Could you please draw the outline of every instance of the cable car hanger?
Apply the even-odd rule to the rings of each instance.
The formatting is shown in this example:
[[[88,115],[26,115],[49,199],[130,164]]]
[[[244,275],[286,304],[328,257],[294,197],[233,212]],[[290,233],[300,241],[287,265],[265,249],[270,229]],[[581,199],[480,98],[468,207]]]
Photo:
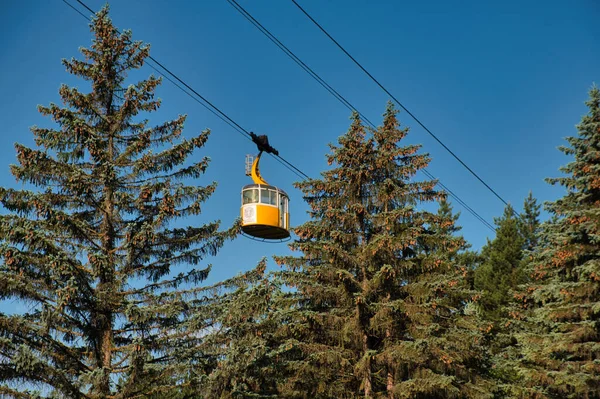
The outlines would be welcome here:
[[[255,160],[252,165],[251,172],[251,177],[255,184],[268,185],[268,183],[261,176],[259,171],[258,166],[262,152],[265,152],[273,154],[277,157],[279,155],[278,151],[270,145],[268,141],[268,137],[265,135],[257,136],[254,132],[249,132],[253,142],[257,145],[259,152]]]
[[[266,135],[257,135],[250,131],[251,140],[257,145],[259,152],[254,159],[249,174],[254,184],[243,186],[241,198],[242,204],[240,209],[242,221],[241,227],[242,234],[250,238],[262,241],[277,242],[287,241],[290,237],[289,226],[289,197],[283,190],[268,184],[259,172],[259,164],[262,153],[266,152],[278,156],[278,151],[270,145]]]

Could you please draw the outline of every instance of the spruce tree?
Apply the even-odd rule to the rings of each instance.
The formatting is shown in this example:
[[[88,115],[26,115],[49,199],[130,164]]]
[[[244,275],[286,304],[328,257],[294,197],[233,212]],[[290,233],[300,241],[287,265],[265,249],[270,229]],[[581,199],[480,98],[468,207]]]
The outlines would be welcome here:
[[[524,249],[527,253],[531,253],[537,248],[538,242],[538,237],[540,225],[540,221],[539,219],[541,206],[537,202],[531,191],[530,191],[524,202],[523,211],[518,220],[519,231],[524,240]]]
[[[567,176],[548,179],[549,183],[564,186],[567,192],[563,197],[545,206],[553,218],[543,225],[539,249],[531,265],[531,282],[516,296],[521,304],[520,312],[514,314],[517,320],[521,319],[523,333],[517,335],[522,348],[522,358],[518,365],[526,390],[521,394],[528,397],[549,398],[600,398],[600,272],[600,91],[594,87],[586,104],[590,110],[577,127],[579,135],[567,138],[569,146],[560,147],[561,152],[574,157],[573,161],[560,169]]]
[[[519,382],[514,365],[514,359],[518,357],[517,343],[514,334],[518,327],[513,324],[511,316],[514,290],[527,279],[523,269],[528,258],[525,257],[527,236],[532,243],[536,236],[525,234],[535,231],[536,216],[532,217],[533,213],[529,212],[527,204],[535,203],[531,195],[525,201],[526,216],[516,217],[513,209],[510,205],[506,207],[503,216],[495,220],[497,225],[496,236],[483,247],[480,255],[481,263],[474,272],[474,285],[476,289],[481,290],[480,308],[482,317],[490,322],[492,327],[487,342],[493,365],[491,372],[500,387],[498,395],[506,395],[510,398],[511,385]]]
[[[454,212],[452,205],[445,196],[439,201],[439,205],[437,215],[442,222],[439,224],[432,226],[431,230],[441,236],[455,236],[463,243],[454,251],[446,253],[451,260],[455,260],[462,265],[471,265],[473,262],[471,258],[477,254],[468,249],[472,246],[465,240],[463,236],[459,234],[462,228],[458,223],[460,216],[460,212]]]
[[[496,219],[497,229],[495,238],[487,243],[482,249],[481,254],[484,262],[475,270],[474,277],[475,289],[482,291],[482,296],[480,304],[487,319],[497,321],[507,313],[505,308],[511,299],[510,291],[523,281],[523,273],[521,268],[524,240],[519,231],[519,223],[515,217],[513,209],[509,204],[505,209],[502,217]]]
[[[281,397],[353,398],[358,397],[416,398],[489,397],[490,386],[478,375],[481,367],[481,334],[473,314],[466,305],[471,296],[462,283],[466,272],[453,263],[450,256],[465,245],[463,239],[452,236],[454,218],[420,209],[422,205],[443,198],[443,193],[435,191],[435,181],[414,181],[415,174],[429,163],[429,156],[418,153],[419,145],[398,145],[409,130],[399,126],[394,107],[389,103],[381,128],[368,132],[355,112],[349,131],[332,148],[327,160],[334,168],[322,173],[322,178],[297,183],[309,205],[311,220],[294,229],[299,238],[290,247],[301,255],[275,258],[284,269],[277,275],[292,289],[285,298],[290,302],[287,321],[281,323],[280,336],[287,337],[280,350],[281,363],[289,374],[279,388]]]
[[[453,208],[451,204],[446,197],[442,197],[439,203],[437,214],[440,219],[446,221],[445,223],[441,224],[433,225],[432,230],[439,234],[443,236],[447,235],[454,236],[462,230],[462,227],[457,224],[457,222],[460,216],[460,212],[456,213],[453,212]],[[466,250],[469,246],[463,238],[463,245],[457,250]]]
[[[203,319],[209,314],[212,321],[212,328],[207,329],[202,342],[196,349],[215,362],[208,370],[195,393],[199,397],[214,398],[236,398],[240,397],[269,398],[277,398],[277,385],[280,381],[282,373],[278,366],[276,347],[280,344],[276,334],[278,318],[272,306],[283,293],[271,275],[265,273],[266,263],[263,259],[255,269],[214,285],[218,293],[214,295],[210,305],[205,309]]]
[[[465,279],[466,287],[472,290],[474,295],[478,294],[474,291],[473,284],[473,272],[480,263],[481,258],[478,252],[470,250],[471,245],[465,241],[463,236],[459,234],[462,228],[457,222],[460,216],[460,212],[454,213],[452,205],[444,196],[439,202],[437,214],[440,220],[447,220],[452,222],[444,222],[438,225],[432,227],[432,231],[442,236],[450,235],[455,236],[464,244],[450,252],[446,252],[446,256],[455,264],[460,267],[463,272],[466,273]],[[426,251],[431,249],[425,248]]]
[[[119,33],[111,23],[106,6],[94,17],[90,26],[94,37],[90,48],[81,49],[84,59],[63,60],[67,71],[89,83],[92,91],[85,93],[73,87],[61,86],[59,93],[64,105],[39,106],[39,111],[58,124],[57,128],[32,127],[37,149],[16,144],[18,164],[10,167],[17,181],[30,185],[32,190],[0,188],[0,200],[6,211],[0,218],[0,294],[2,298],[27,303],[28,312],[14,315],[0,314],[0,376],[2,396],[21,398],[45,397],[96,398],[173,397],[177,381],[188,380],[189,367],[203,362],[201,354],[184,362],[177,357],[179,353],[196,346],[202,336],[185,326],[194,307],[186,298],[199,290],[195,285],[207,277],[208,267],[200,266],[204,257],[214,254],[226,239],[235,236],[236,229],[219,232],[219,222],[184,227],[181,221],[199,214],[203,203],[215,189],[215,182],[201,187],[195,180],[203,175],[210,160],[185,161],[208,139],[209,131],[188,139],[181,138],[185,116],[154,126],[138,114],[157,110],[161,102],[154,97],[160,80],[153,77],[126,86],[127,73],[141,67],[149,54],[149,46],[133,40],[130,31]]]

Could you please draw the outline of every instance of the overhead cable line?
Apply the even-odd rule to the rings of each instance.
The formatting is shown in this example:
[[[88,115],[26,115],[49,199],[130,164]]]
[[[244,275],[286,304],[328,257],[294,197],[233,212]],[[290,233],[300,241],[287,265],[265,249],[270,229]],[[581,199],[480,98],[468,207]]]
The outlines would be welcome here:
[[[149,55],[148,57],[155,65],[149,62],[146,62],[151,68],[170,82],[194,100],[242,135],[248,139],[254,141],[250,132],[244,128],[206,98],[199,93],[174,73],[153,57]],[[310,177],[284,158],[279,155],[269,154],[283,165],[302,179],[310,179]],[[87,20],[91,22],[91,19],[80,11],[66,0],[62,1]],[[91,13],[96,14],[93,10],[80,0],[75,0],[82,6]],[[155,64],[163,70],[158,69]]]
[[[232,7],[236,9],[241,14],[272,42],[300,66],[314,79],[325,88],[328,92],[349,109],[358,113],[364,121],[368,123],[373,129],[377,129],[375,125],[361,113],[345,98],[309,67],[286,46],[279,40],[266,28],[235,0],[227,0]],[[437,181],[440,187],[445,191],[485,226],[495,233],[495,228],[486,220],[447,187],[439,180],[435,179],[433,175],[425,169],[421,171],[429,178]]]
[[[493,225],[492,225],[467,204],[459,197],[454,193],[438,179],[436,183],[453,198],[464,208],[483,224],[483,225],[489,229],[493,232],[497,231],[496,230]],[[421,171],[432,180],[437,180],[427,169],[422,169]]]
[[[389,96],[419,125],[445,149],[449,153],[493,194],[508,207],[509,203],[505,200],[459,157],[447,146],[428,128],[412,113],[389,91],[370,73],[337,41],[303,8],[294,0],[291,0],[305,16],[309,18],[336,46],[356,64],[359,68]]]
[[[306,72],[347,108],[351,111],[355,111],[358,112],[354,106],[337,91],[324,80],[286,46],[280,41],[267,29],[239,4],[234,0],[227,0],[232,7],[233,7],[271,41],[278,47]],[[361,117],[370,124],[372,124],[368,118],[362,114],[359,113]]]

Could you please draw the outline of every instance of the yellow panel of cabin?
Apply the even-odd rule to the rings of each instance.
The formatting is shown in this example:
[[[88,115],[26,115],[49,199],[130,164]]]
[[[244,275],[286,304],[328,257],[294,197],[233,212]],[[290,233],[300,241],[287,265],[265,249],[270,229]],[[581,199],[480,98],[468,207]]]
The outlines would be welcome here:
[[[257,204],[256,209],[257,215],[256,224],[275,226],[279,226],[279,211],[277,207],[270,206],[261,204]]]

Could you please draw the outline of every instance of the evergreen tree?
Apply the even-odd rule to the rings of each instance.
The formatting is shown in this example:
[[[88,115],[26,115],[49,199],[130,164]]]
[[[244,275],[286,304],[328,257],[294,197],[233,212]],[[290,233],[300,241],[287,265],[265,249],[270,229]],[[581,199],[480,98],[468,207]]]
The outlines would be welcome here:
[[[509,205],[505,209],[503,216],[495,220],[497,227],[495,238],[482,248],[480,258],[482,263],[474,270],[474,280],[475,288],[481,290],[480,308],[482,317],[491,322],[491,332],[487,342],[493,365],[491,372],[500,387],[498,395],[507,395],[511,385],[518,381],[513,361],[518,356],[518,352],[514,335],[515,329],[510,316],[512,308],[514,290],[525,281],[525,275],[523,271],[524,257],[524,250],[526,239],[521,233],[526,220],[536,220],[522,216],[516,219],[513,208]]]
[[[322,178],[297,183],[309,205],[311,220],[294,229],[299,238],[290,246],[302,255],[275,258],[284,268],[278,275],[292,290],[286,295],[288,315],[281,323],[280,335],[287,338],[280,349],[280,362],[289,374],[279,388],[281,397],[332,398],[379,397],[402,398],[488,397],[490,386],[478,375],[481,367],[481,334],[473,315],[465,305],[471,295],[461,282],[466,274],[448,256],[464,246],[464,239],[452,236],[454,218],[418,209],[420,205],[441,199],[443,194],[434,190],[435,181],[412,181],[413,176],[430,161],[415,145],[399,146],[409,130],[400,127],[391,103],[384,114],[383,126],[369,134],[355,112],[349,131],[332,148],[327,160],[335,167],[321,174]]]
[[[457,224],[457,222],[460,216],[460,212],[456,213],[453,212],[453,207],[446,197],[442,197],[439,203],[437,215],[444,222],[433,226],[430,229],[441,236],[454,236],[462,230],[462,227]],[[463,245],[461,246],[454,252],[448,255],[455,256],[460,251],[466,250],[469,246],[460,235],[460,239],[463,241]]]
[[[460,216],[460,212],[454,213],[452,205],[447,199],[446,197],[442,197],[440,201],[439,200],[438,215],[444,220],[450,220],[451,223],[448,222],[443,225],[435,226],[435,228],[441,232],[445,232],[454,235],[460,231],[462,227],[456,224]]]
[[[452,222],[443,222],[439,225],[433,227],[433,231],[437,232],[438,234],[456,236],[463,241],[463,245],[454,251],[445,253],[453,263],[459,266],[463,273],[466,273],[465,279],[466,287],[472,290],[474,295],[478,294],[474,289],[474,271],[481,263],[481,257],[478,252],[470,250],[471,245],[465,241],[463,237],[458,234],[463,228],[457,224],[461,212],[454,213],[451,203],[445,197],[439,202],[438,215],[441,220],[446,220]]]
[[[536,249],[538,244],[538,237],[540,225],[539,219],[541,206],[538,204],[531,191],[530,192],[524,201],[523,212],[518,220],[519,231],[524,240],[524,250],[530,253]]]
[[[487,243],[482,249],[481,254],[484,262],[475,270],[474,277],[475,289],[482,291],[482,296],[480,304],[487,319],[497,321],[505,315],[507,305],[511,299],[510,291],[523,281],[522,264],[524,239],[519,232],[518,222],[514,215],[514,210],[509,204],[505,209],[502,217],[496,219],[497,229],[495,238]]]
[[[277,385],[282,374],[278,366],[276,349],[280,342],[276,334],[278,319],[277,314],[272,310],[273,305],[283,293],[271,276],[264,273],[267,262],[262,261],[255,269],[220,283],[213,287],[222,293],[213,296],[214,305],[208,306],[204,315],[210,314],[213,326],[204,337],[203,342],[196,349],[216,362],[208,372],[196,392],[199,397],[214,398],[237,398],[242,397],[265,398],[277,398]]]
[[[153,96],[161,80],[152,77],[125,87],[127,73],[141,67],[149,54],[149,47],[132,39],[130,31],[120,33],[114,28],[105,6],[93,19],[91,28],[94,38],[90,48],[81,49],[84,59],[63,60],[68,72],[90,83],[92,92],[84,93],[73,87],[61,86],[59,93],[65,107],[54,104],[38,107],[41,114],[52,117],[59,129],[31,128],[38,148],[16,145],[18,164],[10,167],[16,179],[40,190],[0,189],[0,201],[8,212],[0,217],[0,294],[2,299],[17,300],[28,304],[28,313],[13,315],[0,314],[0,379],[2,396],[21,398],[45,397],[96,398],[170,397],[191,366],[204,361],[200,353],[193,360],[179,361],[178,353],[196,347],[201,334],[184,326],[194,308],[186,298],[199,290],[194,285],[207,277],[208,267],[193,269],[174,275],[175,266],[199,265],[205,256],[213,255],[226,239],[236,235],[236,228],[220,233],[218,221],[191,227],[175,227],[174,222],[200,214],[201,205],[215,189],[215,182],[205,186],[183,184],[185,179],[198,179],[209,163],[207,157],[191,164],[185,160],[208,139],[208,131],[189,139],[181,139],[185,115],[154,127],[137,114],[156,110],[161,104]]]
[[[524,333],[517,335],[522,348],[522,359],[518,366],[527,388],[523,395],[542,398],[600,398],[600,272],[600,91],[594,87],[586,104],[590,110],[577,127],[579,135],[567,138],[569,146],[560,147],[561,152],[574,157],[573,161],[560,169],[566,177],[547,179],[552,184],[559,184],[566,188],[567,195],[545,206],[554,218],[542,226],[541,244],[531,268],[531,283],[518,295],[522,308],[520,313],[514,313],[517,319],[522,319]]]

